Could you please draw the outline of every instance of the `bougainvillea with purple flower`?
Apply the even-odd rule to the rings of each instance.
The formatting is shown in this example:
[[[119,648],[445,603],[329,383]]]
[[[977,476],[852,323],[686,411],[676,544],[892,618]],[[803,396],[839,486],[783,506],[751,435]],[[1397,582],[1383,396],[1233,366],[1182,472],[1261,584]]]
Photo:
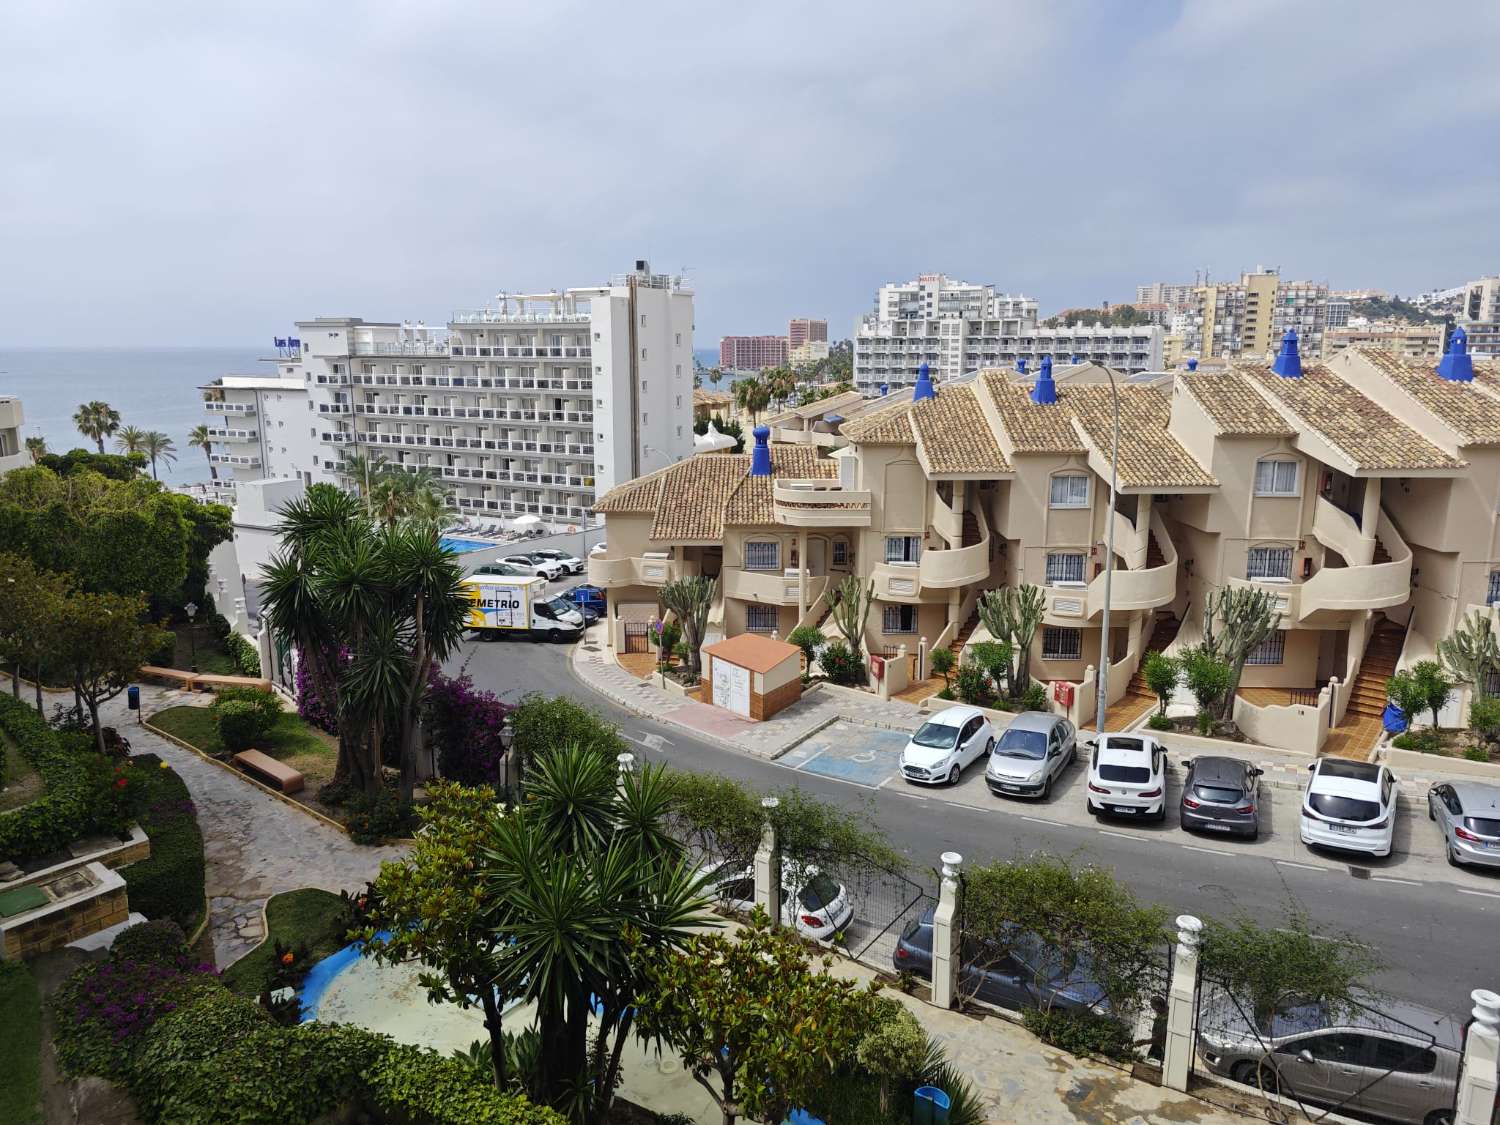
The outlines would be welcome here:
[[[505,753],[501,740],[501,731],[511,707],[501,702],[493,693],[475,688],[470,676],[447,677],[434,667],[430,677],[423,718],[428,738],[436,751],[439,770],[444,777],[467,785],[492,784],[498,782],[500,765]]]
[[[310,671],[312,664],[300,647],[297,652],[295,683],[298,714],[308,723],[333,735],[338,734],[337,709],[337,700],[326,698],[319,692],[317,683]],[[346,664],[350,656],[346,648],[339,651],[339,665]]]

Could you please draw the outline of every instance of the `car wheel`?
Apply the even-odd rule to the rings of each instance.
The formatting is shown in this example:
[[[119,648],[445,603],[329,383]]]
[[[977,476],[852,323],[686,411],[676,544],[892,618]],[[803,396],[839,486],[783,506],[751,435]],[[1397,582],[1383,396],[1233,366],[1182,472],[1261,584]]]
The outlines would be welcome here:
[[[1100,815],[1101,811],[1091,800],[1085,802],[1089,815],[1096,817]]]
[[[1424,1125],[1453,1125],[1455,1118],[1453,1109],[1444,1108],[1431,1112],[1424,1120]]]
[[[1236,1064],[1231,1073],[1232,1079],[1245,1085],[1258,1088],[1265,1092],[1275,1094],[1279,1093],[1279,1081],[1275,1069],[1269,1065],[1247,1060]]]
[[[1428,817],[1430,821],[1435,821],[1436,818],[1432,806],[1430,798],[1427,804]]]
[[[1157,823],[1165,823],[1167,812],[1164,800],[1160,809],[1154,818]]]
[[[1249,832],[1246,838],[1249,842],[1254,842],[1258,840],[1259,832],[1258,827]]]
[[[1447,850],[1447,859],[1449,864],[1454,867],[1461,867],[1462,865],[1456,854],[1456,849],[1450,844]]]
[[[1045,780],[1039,796],[1041,801],[1046,801],[1050,799],[1054,777],[1050,774]]]
[[[960,778],[960,767],[955,763],[951,768],[948,777],[947,782],[950,786],[957,784]]]

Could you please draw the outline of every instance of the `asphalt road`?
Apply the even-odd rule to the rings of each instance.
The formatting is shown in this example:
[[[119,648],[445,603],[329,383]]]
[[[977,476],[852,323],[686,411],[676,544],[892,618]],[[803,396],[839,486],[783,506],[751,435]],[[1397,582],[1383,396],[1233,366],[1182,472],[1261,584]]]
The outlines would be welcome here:
[[[1142,897],[1174,911],[1222,917],[1241,911],[1270,920],[1284,917],[1288,903],[1295,903],[1320,924],[1359,935],[1377,949],[1389,967],[1374,983],[1388,993],[1467,1017],[1473,988],[1500,988],[1500,876],[1491,891],[1465,890],[1441,881],[1371,881],[1369,869],[1355,865],[1336,868],[1178,847],[1167,850],[1160,839],[1122,827],[1103,830],[1047,821],[1047,806],[1007,803],[991,811],[938,801],[898,784],[874,791],[766,762],[693,738],[684,729],[637,716],[583,686],[570,672],[569,645],[512,640],[493,643],[467,642],[449,664],[450,672],[464,665],[476,684],[511,702],[531,692],[568,695],[588,704],[615,722],[646,759],[739,779],[765,790],[797,784],[822,798],[871,811],[891,842],[923,867],[935,867],[942,851],[958,851],[972,864],[1039,851],[1088,859],[1109,866]]]

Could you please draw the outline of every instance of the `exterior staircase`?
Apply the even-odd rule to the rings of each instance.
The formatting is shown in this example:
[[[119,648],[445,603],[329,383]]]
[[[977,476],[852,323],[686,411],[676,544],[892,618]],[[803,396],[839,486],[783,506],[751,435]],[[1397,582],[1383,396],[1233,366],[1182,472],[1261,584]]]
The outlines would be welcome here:
[[[1377,537],[1374,553],[1372,560],[1373,566],[1391,561],[1391,557],[1381,541]]]
[[[1174,618],[1162,616],[1157,618],[1153,630],[1142,651],[1142,658],[1127,687],[1126,694],[1155,700],[1155,695],[1146,684],[1141,667],[1145,654],[1153,651],[1162,652],[1175,637],[1181,622]],[[1161,564],[1148,561],[1148,566]],[[1155,546],[1154,536],[1151,545]]]
[[[1150,569],[1164,565],[1166,560],[1161,551],[1155,533],[1149,536],[1145,568]]]
[[[967,547],[977,545],[981,540],[980,529],[976,515],[971,511],[966,510],[963,514],[961,547]]]
[[[1346,717],[1357,715],[1376,718],[1382,717],[1387,700],[1386,682],[1395,672],[1405,636],[1405,629],[1383,618],[1374,631],[1366,647],[1359,671],[1352,687]],[[1380,561],[1381,552],[1377,548],[1376,561]]]
[[[962,626],[956,632],[954,638],[947,647],[956,657],[961,658],[964,645],[977,627],[979,622],[979,616],[977,608]]]

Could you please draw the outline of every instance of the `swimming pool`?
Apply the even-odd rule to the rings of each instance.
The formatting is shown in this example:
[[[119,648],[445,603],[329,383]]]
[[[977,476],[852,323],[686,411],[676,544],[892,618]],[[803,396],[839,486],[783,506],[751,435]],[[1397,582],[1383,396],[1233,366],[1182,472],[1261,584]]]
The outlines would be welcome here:
[[[439,541],[442,548],[453,553],[464,553],[491,548],[499,545],[491,542],[445,536],[441,536]]]

